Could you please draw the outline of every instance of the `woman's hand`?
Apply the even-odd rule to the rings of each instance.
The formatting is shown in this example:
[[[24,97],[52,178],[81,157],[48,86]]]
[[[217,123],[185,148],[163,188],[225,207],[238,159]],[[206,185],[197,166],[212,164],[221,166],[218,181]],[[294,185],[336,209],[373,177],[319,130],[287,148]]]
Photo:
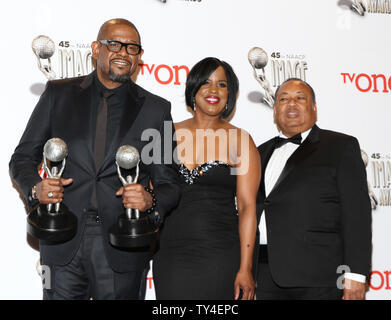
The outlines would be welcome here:
[[[236,278],[234,284],[234,291],[235,295],[234,299],[237,300],[239,299],[240,291],[242,291],[242,295],[241,300],[252,300],[254,299],[255,287],[255,283],[251,271],[245,271],[239,270],[237,274],[236,273]]]

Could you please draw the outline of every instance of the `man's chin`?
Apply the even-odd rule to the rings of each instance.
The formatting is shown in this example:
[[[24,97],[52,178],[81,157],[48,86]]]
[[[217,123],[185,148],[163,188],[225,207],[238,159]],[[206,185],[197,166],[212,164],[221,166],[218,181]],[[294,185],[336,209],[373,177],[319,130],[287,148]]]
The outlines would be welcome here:
[[[110,69],[109,75],[109,79],[114,82],[123,83],[124,83],[130,80],[130,73],[116,73],[111,70]]]

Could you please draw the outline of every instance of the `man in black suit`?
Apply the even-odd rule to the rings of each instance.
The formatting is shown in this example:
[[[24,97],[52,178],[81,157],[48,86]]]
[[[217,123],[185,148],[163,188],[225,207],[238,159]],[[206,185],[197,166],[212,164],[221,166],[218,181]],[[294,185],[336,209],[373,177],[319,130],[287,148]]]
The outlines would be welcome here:
[[[368,276],[371,258],[371,209],[367,186],[366,173],[357,139],[344,134],[321,129],[316,126],[317,116],[317,108],[314,92],[310,85],[299,79],[293,78],[286,81],[277,89],[274,110],[274,120],[281,135],[266,142],[258,147],[262,163],[262,178],[258,198],[258,209],[260,239],[257,287],[256,295],[258,299],[365,299],[365,281]],[[340,280],[342,271],[346,271],[343,286]]]
[[[143,53],[139,33],[132,23],[124,19],[113,19],[104,23],[100,29],[97,40],[92,43],[92,53],[97,65],[97,70],[84,77],[63,80],[49,81],[32,115],[10,162],[10,172],[31,208],[39,203],[44,204],[63,202],[78,218],[78,229],[75,238],[61,244],[51,244],[40,242],[41,263],[50,267],[51,275],[51,289],[44,288],[44,299],[136,299],[144,297],[146,276],[150,254],[148,250],[130,251],[121,250],[110,245],[108,238],[108,228],[117,222],[118,216],[124,211],[124,207],[146,211],[153,208],[153,192],[156,199],[156,208],[161,218],[176,205],[180,195],[176,172],[173,166],[163,161],[172,159],[174,147],[164,149],[172,139],[173,128],[169,102],[143,89],[131,81],[130,77],[136,70]],[[41,180],[36,169],[42,158],[43,145],[52,137],[62,138],[67,144],[69,151],[63,176],[68,179],[48,179]],[[137,148],[141,155],[140,170],[138,184],[122,187],[116,170],[115,153],[120,145],[131,145]],[[144,163],[142,148],[147,145],[160,156],[153,155],[154,163]],[[145,130],[159,134],[161,139],[148,138],[152,141],[144,141]],[[154,187],[153,191],[147,189],[151,180]]]

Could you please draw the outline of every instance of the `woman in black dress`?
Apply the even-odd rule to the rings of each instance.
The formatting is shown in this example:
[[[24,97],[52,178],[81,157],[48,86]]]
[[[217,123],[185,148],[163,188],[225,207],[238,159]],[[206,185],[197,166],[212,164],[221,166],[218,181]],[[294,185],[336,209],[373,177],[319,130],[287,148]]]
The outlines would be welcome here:
[[[205,58],[194,66],[188,75],[186,89],[186,105],[195,111],[192,118],[175,124],[180,174],[182,178],[182,196],[177,208],[165,219],[160,236],[160,246],[153,260],[153,274],[157,299],[238,299],[242,290],[242,299],[254,299],[254,282],[252,273],[253,255],[256,231],[256,199],[260,178],[260,160],[258,152],[252,139],[245,131],[235,127],[226,121],[234,109],[238,91],[238,80],[230,65],[215,58]]]

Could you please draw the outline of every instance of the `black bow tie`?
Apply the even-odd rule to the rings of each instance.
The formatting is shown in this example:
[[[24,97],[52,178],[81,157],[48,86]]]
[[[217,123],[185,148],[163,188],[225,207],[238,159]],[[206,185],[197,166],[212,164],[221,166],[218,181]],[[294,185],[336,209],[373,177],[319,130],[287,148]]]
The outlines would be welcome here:
[[[300,133],[287,139],[285,138],[279,137],[279,136],[275,138],[276,144],[275,143],[275,148],[278,148],[289,142],[300,145],[302,140],[301,133]]]

